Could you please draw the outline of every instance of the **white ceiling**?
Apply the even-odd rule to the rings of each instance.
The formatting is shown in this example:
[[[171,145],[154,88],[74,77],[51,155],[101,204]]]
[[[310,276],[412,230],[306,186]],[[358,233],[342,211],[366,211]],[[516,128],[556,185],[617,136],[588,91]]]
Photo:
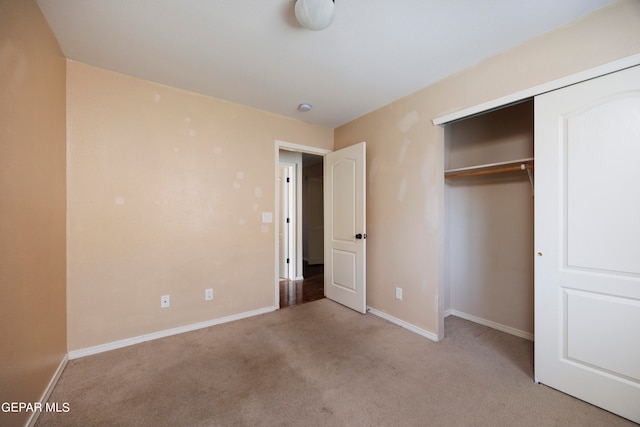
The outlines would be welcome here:
[[[447,76],[560,26],[609,3],[614,0],[337,0],[333,26],[318,32],[302,29],[293,14],[295,0],[37,0],[67,58],[122,73],[334,128],[431,84]],[[297,112],[297,105],[304,102],[313,104],[312,112]]]

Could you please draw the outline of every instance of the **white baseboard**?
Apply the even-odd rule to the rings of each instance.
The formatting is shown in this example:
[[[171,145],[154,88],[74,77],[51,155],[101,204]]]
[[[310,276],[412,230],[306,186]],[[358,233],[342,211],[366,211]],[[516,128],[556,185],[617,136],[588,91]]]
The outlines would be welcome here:
[[[390,322],[400,326],[410,331],[427,338],[433,341],[439,341],[437,334],[435,334],[429,331],[425,330],[407,322],[385,313],[377,310],[367,306],[367,312],[382,318]]]
[[[473,322],[504,332],[532,341],[534,340],[534,334],[501,324],[491,321],[485,319],[452,309],[450,310],[450,314]]]
[[[59,365],[44,391],[39,401],[41,403],[41,407],[44,407],[57,383],[69,360],[67,354],[65,354]],[[26,426],[31,427],[35,425],[40,415],[41,411],[33,411],[31,415],[27,421]]]
[[[275,311],[277,308],[272,306],[215,319],[165,330],[99,345],[77,350],[70,351],[68,356],[70,361],[71,360],[116,349],[137,344],[144,342],[200,329],[247,318]]]
[[[444,312],[444,316],[445,318],[450,316],[451,314],[452,316],[452,310],[450,309],[446,309]]]

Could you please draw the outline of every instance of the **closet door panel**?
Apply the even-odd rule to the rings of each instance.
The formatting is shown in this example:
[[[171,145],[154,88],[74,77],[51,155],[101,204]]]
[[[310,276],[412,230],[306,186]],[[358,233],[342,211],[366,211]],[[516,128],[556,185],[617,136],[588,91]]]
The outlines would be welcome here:
[[[540,382],[635,421],[640,422],[640,308],[640,181],[640,173],[634,164],[640,156],[640,66],[538,96],[535,101],[536,169],[535,237],[535,378]]]
[[[583,268],[613,272],[640,274],[640,234],[635,226],[640,210],[640,190],[629,192],[625,188],[632,183],[640,187],[640,168],[636,167],[640,155],[640,128],[637,124],[640,119],[640,97],[632,92],[600,100],[595,104],[565,118],[564,148],[566,161],[565,173],[566,191],[570,196],[567,200],[565,221],[567,225],[566,247],[568,268]]]

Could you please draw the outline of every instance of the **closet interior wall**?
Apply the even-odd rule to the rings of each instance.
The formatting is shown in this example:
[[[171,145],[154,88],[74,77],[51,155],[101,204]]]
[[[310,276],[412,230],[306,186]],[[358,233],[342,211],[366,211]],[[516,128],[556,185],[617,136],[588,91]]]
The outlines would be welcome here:
[[[526,170],[513,171],[445,179],[446,247],[445,292],[445,314],[452,314],[528,338],[533,338],[533,295],[534,277],[533,254],[533,214],[534,210],[533,181]],[[528,101],[448,124],[445,128],[445,170],[502,162],[533,157],[533,99]]]

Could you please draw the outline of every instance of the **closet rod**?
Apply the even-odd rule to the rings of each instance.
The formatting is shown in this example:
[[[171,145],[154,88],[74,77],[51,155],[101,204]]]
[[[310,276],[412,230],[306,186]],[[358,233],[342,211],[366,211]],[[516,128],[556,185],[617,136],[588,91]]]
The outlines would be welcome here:
[[[491,174],[523,170],[529,170],[533,169],[533,164],[520,164],[520,165],[498,168],[482,170],[453,173],[445,174],[445,179],[469,176],[473,176]]]

